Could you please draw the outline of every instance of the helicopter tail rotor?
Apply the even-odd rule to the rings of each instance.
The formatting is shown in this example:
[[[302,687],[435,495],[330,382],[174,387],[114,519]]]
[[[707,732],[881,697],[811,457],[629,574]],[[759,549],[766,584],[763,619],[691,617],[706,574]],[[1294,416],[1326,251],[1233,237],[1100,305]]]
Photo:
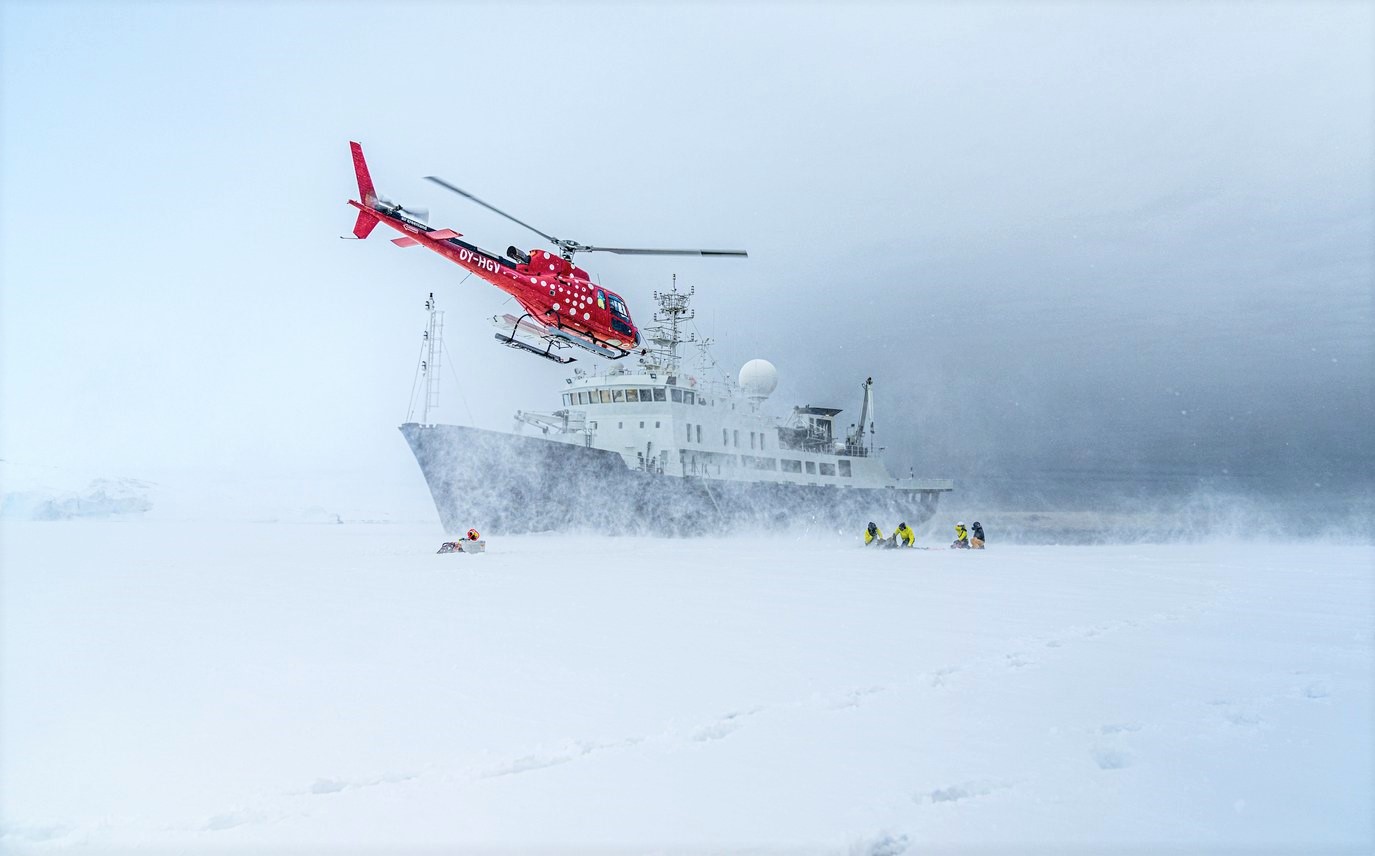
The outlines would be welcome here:
[[[366,238],[379,221],[376,212],[395,217],[403,217],[415,223],[424,224],[428,223],[428,210],[421,208],[411,208],[404,206],[377,193],[374,185],[360,144],[351,140],[350,145],[359,190],[360,212],[354,230],[354,235],[358,238]]]

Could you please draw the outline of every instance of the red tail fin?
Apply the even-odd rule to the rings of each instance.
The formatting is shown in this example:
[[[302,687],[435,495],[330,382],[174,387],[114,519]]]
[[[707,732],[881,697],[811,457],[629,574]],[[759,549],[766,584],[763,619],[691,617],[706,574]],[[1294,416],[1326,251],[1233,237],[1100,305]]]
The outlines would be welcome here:
[[[361,239],[366,238],[377,224],[379,219],[370,212],[376,201],[376,194],[360,144],[351,140],[350,145],[359,191],[360,201],[366,210],[360,210],[353,232],[355,236]]]

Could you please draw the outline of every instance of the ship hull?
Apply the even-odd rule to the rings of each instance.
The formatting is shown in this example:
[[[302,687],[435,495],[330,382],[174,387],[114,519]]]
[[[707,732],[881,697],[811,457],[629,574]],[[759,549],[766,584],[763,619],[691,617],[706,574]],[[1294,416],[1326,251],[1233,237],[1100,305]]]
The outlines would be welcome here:
[[[516,435],[463,426],[406,424],[400,428],[417,459],[446,532],[459,533],[473,527],[495,534],[580,530],[616,534],[654,534],[680,536],[786,529],[861,531],[871,519],[886,530],[903,521],[916,528],[934,515],[940,491],[898,488],[869,488],[740,481],[671,475],[631,469],[616,452],[530,436]]]

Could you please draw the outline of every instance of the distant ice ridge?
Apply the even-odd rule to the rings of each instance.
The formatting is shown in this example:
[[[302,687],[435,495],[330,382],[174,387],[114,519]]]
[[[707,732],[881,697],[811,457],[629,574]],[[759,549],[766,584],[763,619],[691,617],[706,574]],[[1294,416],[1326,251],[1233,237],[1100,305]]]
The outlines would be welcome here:
[[[151,493],[154,483],[131,478],[99,478],[90,482],[84,491],[55,491],[43,488],[5,493],[0,500],[0,520],[69,520],[83,518],[106,518],[130,515],[140,515],[152,508]]]

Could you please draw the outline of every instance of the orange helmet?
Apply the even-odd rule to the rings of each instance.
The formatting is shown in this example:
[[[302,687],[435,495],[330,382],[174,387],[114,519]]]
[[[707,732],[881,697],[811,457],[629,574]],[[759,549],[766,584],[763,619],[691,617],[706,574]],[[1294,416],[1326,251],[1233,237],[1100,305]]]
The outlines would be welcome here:
[[[477,530],[470,528],[467,533],[467,538],[472,541],[477,541],[479,538],[479,534]]]

